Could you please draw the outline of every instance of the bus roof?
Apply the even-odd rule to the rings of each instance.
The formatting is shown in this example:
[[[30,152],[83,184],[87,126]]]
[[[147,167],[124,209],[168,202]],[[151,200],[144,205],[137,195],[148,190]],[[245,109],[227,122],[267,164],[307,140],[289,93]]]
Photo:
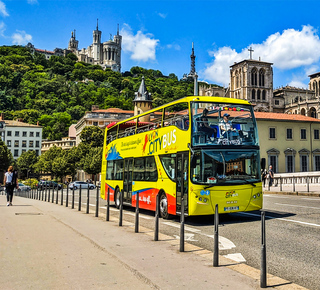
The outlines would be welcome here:
[[[239,99],[227,98],[223,97],[205,96],[189,96],[171,102],[161,106],[157,107],[145,112],[135,116],[116,122],[112,122],[105,128],[109,129],[119,124],[120,125],[129,121],[133,120],[131,125],[133,125],[133,123],[136,123],[135,119],[159,110],[161,109],[178,103],[196,101],[202,102],[206,102],[210,103],[211,102],[220,103],[241,104],[247,105],[251,105],[248,101]],[[141,125],[150,124],[149,122],[138,122],[138,127],[141,123]]]

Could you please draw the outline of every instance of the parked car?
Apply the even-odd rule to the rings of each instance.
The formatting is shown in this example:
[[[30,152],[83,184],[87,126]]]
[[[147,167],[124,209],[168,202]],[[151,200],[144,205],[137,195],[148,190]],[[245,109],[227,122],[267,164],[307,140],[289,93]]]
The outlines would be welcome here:
[[[22,183],[18,183],[19,186],[18,191],[30,191],[31,189],[31,187],[26,185]]]
[[[62,187],[62,185],[57,183],[53,181],[40,181],[37,185],[37,189],[42,190],[43,190],[47,187],[48,188],[54,188],[55,190],[57,187],[59,191]]]
[[[86,188],[93,189],[97,187],[93,184],[81,181],[75,181],[69,184],[69,187],[72,191],[73,187],[75,190],[80,188],[80,185],[82,189],[88,189]]]

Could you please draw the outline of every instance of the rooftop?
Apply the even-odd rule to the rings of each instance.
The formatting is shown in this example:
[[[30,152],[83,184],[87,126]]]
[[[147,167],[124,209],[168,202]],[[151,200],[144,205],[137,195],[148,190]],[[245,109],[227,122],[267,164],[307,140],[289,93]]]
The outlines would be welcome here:
[[[286,121],[291,121],[310,122],[315,122],[320,123],[320,120],[315,118],[310,117],[297,114],[287,114],[281,113],[261,112],[255,112],[255,116],[257,120],[263,120]]]
[[[13,120],[4,120],[5,123],[7,127],[29,127],[42,128],[42,126],[30,124],[19,121]]]

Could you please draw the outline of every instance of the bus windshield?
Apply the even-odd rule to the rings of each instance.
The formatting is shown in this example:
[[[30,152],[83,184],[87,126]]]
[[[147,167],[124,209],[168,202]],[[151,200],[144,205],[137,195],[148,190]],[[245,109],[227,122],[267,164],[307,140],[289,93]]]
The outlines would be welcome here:
[[[200,146],[215,145],[258,145],[258,137],[254,115],[251,105],[204,102],[191,102],[192,120],[192,145],[195,146],[202,145]]]
[[[212,185],[237,184],[251,183],[260,181],[259,168],[259,156],[258,151],[246,150],[245,151],[227,150],[229,151],[204,149],[205,150],[195,150],[191,162],[191,179],[193,183]]]

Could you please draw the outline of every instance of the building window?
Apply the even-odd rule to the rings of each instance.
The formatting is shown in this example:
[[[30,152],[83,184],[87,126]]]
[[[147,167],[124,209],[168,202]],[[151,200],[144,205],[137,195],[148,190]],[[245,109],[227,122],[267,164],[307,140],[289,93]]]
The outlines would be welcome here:
[[[308,170],[308,155],[301,155],[300,158],[300,168],[301,172],[307,172]]]
[[[29,147],[33,147],[34,145],[34,141],[30,140],[32,141],[29,141]]]
[[[269,138],[271,139],[275,139],[276,137],[276,129],[274,128],[269,128]]]
[[[279,100],[275,100],[275,105],[279,105],[280,104]]]
[[[12,131],[7,131],[7,136],[12,136]]]
[[[262,86],[263,87],[265,82],[264,75],[264,70],[262,69],[260,69],[259,74],[259,86]]]
[[[22,132],[22,137],[27,137],[27,132],[25,131]]]
[[[26,144],[27,146],[27,141],[25,140],[23,140],[22,143],[22,147],[27,147]]]
[[[252,93],[252,100],[255,100],[256,96],[255,98],[255,90],[253,88]]]
[[[301,135],[301,140],[306,140],[307,139],[306,136],[306,129],[301,129],[301,133],[300,137]]]
[[[269,165],[272,165],[272,168],[275,174],[277,171],[277,157],[279,156],[275,155],[269,155]]]
[[[36,137],[40,137],[40,132],[36,132]]]
[[[314,155],[314,170],[316,171],[320,171],[320,155]]]
[[[292,155],[286,155],[286,172],[294,172],[294,156]]]
[[[261,91],[259,89],[257,92],[257,100],[260,100]]]
[[[26,149],[22,149],[22,153],[26,152]]]
[[[20,141],[16,140],[14,142],[14,147],[19,147],[19,142]]]
[[[254,68],[252,70],[251,76],[251,80],[252,86],[257,86],[257,70],[258,69]]]
[[[19,131],[15,131],[15,137],[19,137],[19,133],[21,133]]]
[[[19,152],[18,149],[15,149],[14,152],[14,157],[18,157],[19,154],[17,153]]]
[[[286,138],[290,140],[293,138],[292,135],[292,129],[291,128],[287,128],[287,131]]]
[[[39,156],[39,150],[35,150],[36,154],[36,156]]]
[[[36,141],[36,146],[37,148],[40,147],[40,142],[38,141]]]
[[[93,122],[94,127],[95,126],[98,126],[98,122]]]
[[[10,147],[11,147],[11,140],[7,140],[7,146]]]
[[[34,137],[34,132],[30,132],[29,135],[30,137]]]
[[[265,101],[266,99],[266,90],[263,90],[262,93],[262,100]]]
[[[315,140],[319,140],[319,129],[315,129],[314,132],[314,138]]]

